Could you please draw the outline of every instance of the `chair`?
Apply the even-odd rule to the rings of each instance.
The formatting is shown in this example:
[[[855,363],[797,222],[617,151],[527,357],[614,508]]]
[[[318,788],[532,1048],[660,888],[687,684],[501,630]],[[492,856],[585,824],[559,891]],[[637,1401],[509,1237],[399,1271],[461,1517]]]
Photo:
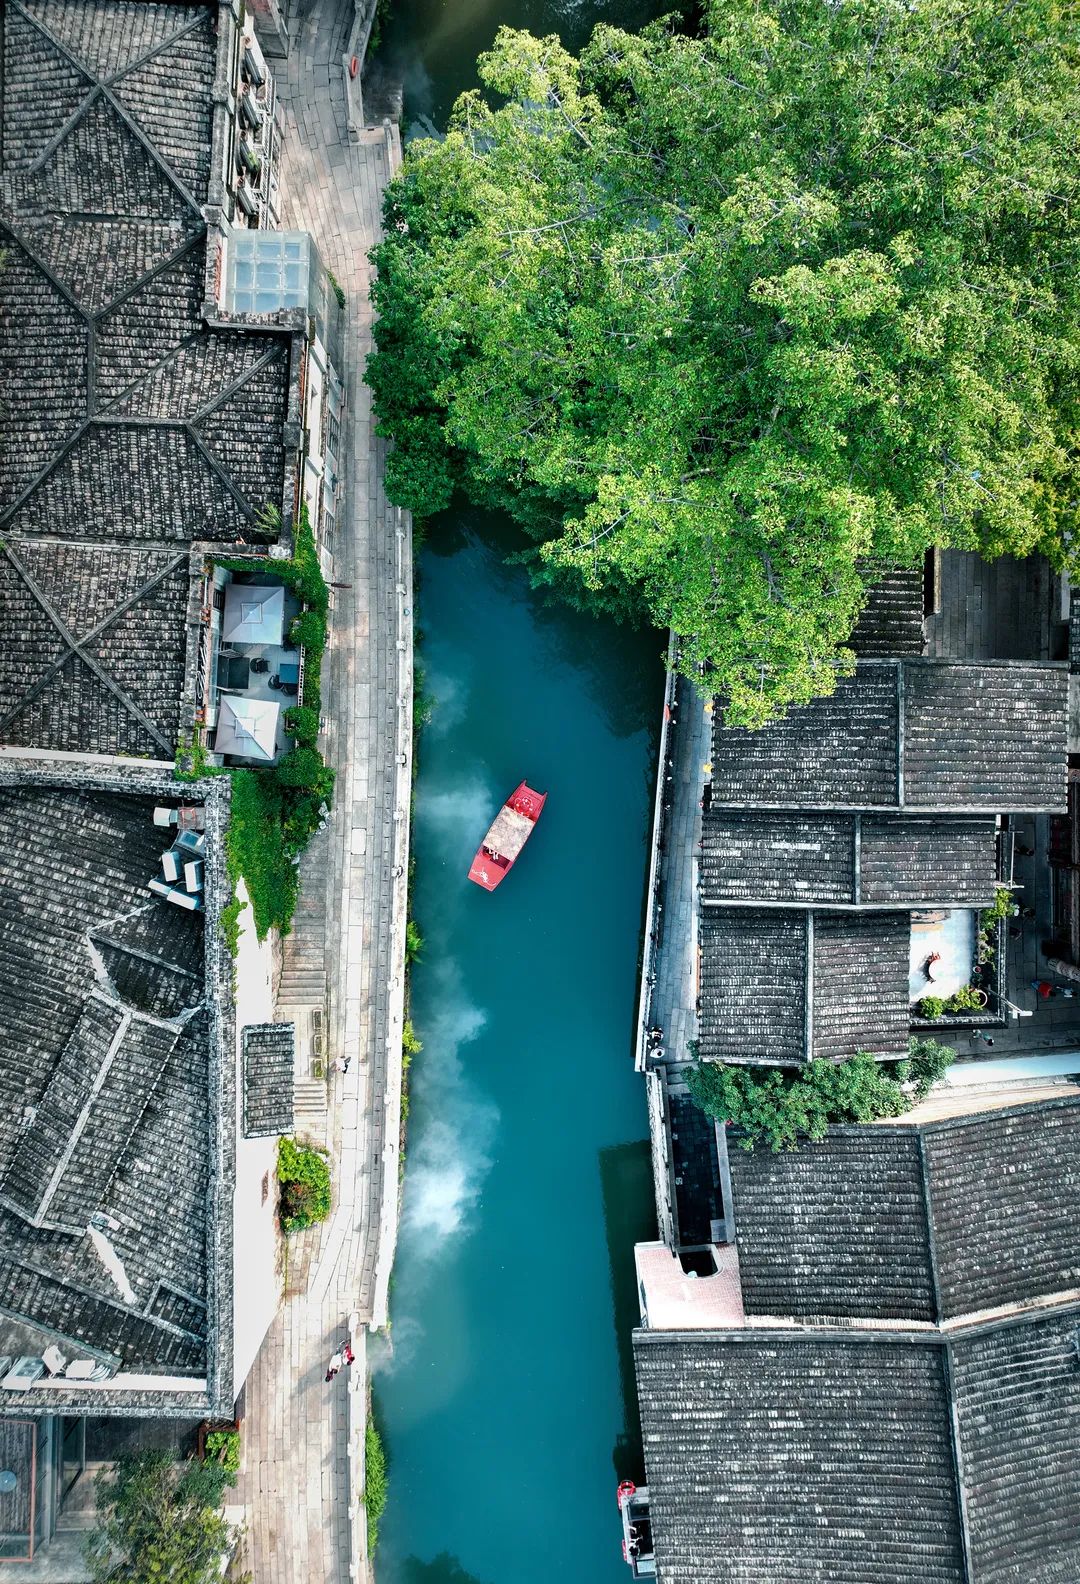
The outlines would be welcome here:
[[[280,676],[275,673],[269,676],[268,681],[268,686],[273,690],[281,690],[283,686]]]
[[[280,682],[280,688],[284,695],[291,697],[297,697],[299,690],[298,683]]]
[[[267,659],[263,657],[255,657],[250,660],[250,668],[251,672],[260,674],[265,673],[269,670],[269,663]]]

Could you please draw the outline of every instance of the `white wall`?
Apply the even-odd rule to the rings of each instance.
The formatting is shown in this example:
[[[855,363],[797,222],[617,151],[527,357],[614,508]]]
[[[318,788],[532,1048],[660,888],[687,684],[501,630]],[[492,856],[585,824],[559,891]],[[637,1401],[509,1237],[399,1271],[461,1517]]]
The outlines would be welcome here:
[[[242,1131],[242,1098],[241,1035],[244,1025],[273,1022],[272,959],[270,943],[258,941],[249,904],[240,914],[241,931],[236,962],[237,1106],[236,1182],[234,1200],[234,1386],[238,1393],[278,1308],[281,1282],[276,1272],[277,1236],[275,1225],[277,1138],[244,1139]],[[237,890],[244,901],[247,893],[241,880]],[[263,1198],[264,1179],[268,1190]]]

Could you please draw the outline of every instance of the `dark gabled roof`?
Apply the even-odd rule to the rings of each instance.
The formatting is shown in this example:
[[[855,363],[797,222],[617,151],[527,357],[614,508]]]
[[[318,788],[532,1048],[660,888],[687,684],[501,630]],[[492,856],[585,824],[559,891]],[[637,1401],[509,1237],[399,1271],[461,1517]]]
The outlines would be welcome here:
[[[985,1334],[953,1343],[949,1350],[973,1584],[1069,1584],[1080,1577],[1080,1375],[1077,1348],[1080,1313],[1076,1310],[990,1330]]]
[[[1080,1288],[1080,1240],[1075,1209],[1080,1196],[1080,1098],[1074,1098],[922,1126],[942,1317],[947,1318]]]
[[[748,1316],[934,1321],[936,1310],[919,1136],[914,1129],[866,1127],[832,1131],[823,1141],[802,1143],[796,1151],[776,1153],[763,1148],[731,1150],[729,1158],[744,1306]]]
[[[0,1353],[13,1351],[3,1340],[29,1331],[111,1358],[128,1370],[205,1376],[221,1336],[207,1320],[213,1280],[230,1287],[232,1269],[214,1273],[214,1127],[232,1126],[220,1100],[213,1102],[214,1024],[225,1010],[212,1004],[204,964],[204,917],[167,906],[146,890],[173,832],[154,825],[151,811],[171,778],[159,775],[151,795],[50,785],[40,765],[24,772],[5,760],[0,799],[0,1127]],[[130,1296],[91,1242],[89,1225],[110,1244]],[[135,785],[146,773],[135,765],[111,780]],[[83,773],[64,767],[69,782]]]
[[[699,870],[701,899],[707,904],[737,901],[819,904],[826,903],[851,903],[854,899],[855,863],[855,819],[849,815],[740,811],[711,806],[702,817],[702,852]]]
[[[209,330],[202,316],[206,284],[206,228],[202,208],[210,194],[216,6],[200,3],[134,4],[129,0],[10,0],[0,13],[3,48],[0,239],[5,254],[0,316],[0,365],[8,439],[0,492],[0,740],[15,745],[171,759],[176,746],[188,638],[189,548],[193,542],[247,539],[257,510],[283,497],[289,353],[284,335]]]
[[[764,1328],[708,1333],[635,1332],[635,1360],[658,1578],[665,1584],[757,1584],[768,1578],[791,1584],[1072,1584],[1080,1575],[1080,1370],[1077,1366],[1078,1305],[1053,1313],[993,1324],[946,1340],[937,1332]]]
[[[898,704],[897,666],[884,664],[861,664],[853,676],[839,679],[834,694],[791,709],[785,717],[754,731],[726,725],[721,707],[714,710],[712,742],[712,802],[720,804],[824,807],[833,805],[891,807],[897,804]]]
[[[705,913],[700,924],[701,978],[700,992],[699,1053],[704,1060],[800,1064],[806,1057],[806,1028],[807,918],[801,913],[760,913],[728,910]]]
[[[243,1070],[243,1129],[245,1137],[279,1135],[292,1131],[294,1113],[295,1026],[292,1021],[246,1026],[242,1032]]]
[[[996,822],[993,817],[939,817],[865,815],[855,816],[859,823],[859,902],[869,906],[903,905],[908,907],[953,905],[972,907],[988,907],[994,900],[997,876]]]
[[[635,1360],[653,1535],[661,1584],[761,1584],[767,1579],[792,1584],[962,1584],[965,1579],[951,1440],[947,1376],[942,1348],[863,1338],[800,1336],[749,1331],[719,1333],[635,1332]]]
[[[803,811],[785,812],[732,809],[713,805],[703,813],[700,894],[705,905],[742,902],[814,906],[837,905],[910,908],[921,906],[987,906],[993,901],[996,881],[996,824],[991,816],[960,818]]]
[[[826,1139],[777,1155],[762,1149],[732,1151],[730,1166],[745,1308],[749,1314],[935,1322],[1047,1299],[1080,1288],[1080,1239],[1074,1209],[1080,1192],[1080,1097],[1070,1097],[936,1122],[831,1129]]]
[[[864,607],[849,641],[851,648],[859,658],[885,658],[922,655],[925,647],[924,618],[924,574],[921,566],[917,568],[899,568],[877,575],[869,590]]]
[[[905,913],[812,914],[778,910],[739,909],[707,909],[700,923],[701,968],[699,1050],[703,1060],[795,1066],[813,1057],[838,1059],[864,1050],[881,1057],[905,1053],[909,1029],[909,916]]]
[[[1056,810],[1065,806],[1067,671],[1064,667],[909,661],[861,661],[853,676],[839,679],[834,695],[791,710],[786,717],[755,732],[725,725],[722,709],[714,712],[711,799],[714,804],[739,806],[889,808],[1000,811]]]

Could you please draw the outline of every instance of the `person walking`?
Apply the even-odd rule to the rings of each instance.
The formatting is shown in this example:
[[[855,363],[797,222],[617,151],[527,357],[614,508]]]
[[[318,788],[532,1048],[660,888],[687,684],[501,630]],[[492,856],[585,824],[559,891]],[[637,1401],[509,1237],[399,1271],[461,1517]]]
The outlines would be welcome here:
[[[340,1370],[344,1362],[344,1357],[342,1352],[339,1350],[333,1353],[330,1358],[325,1377],[327,1383],[331,1382]]]

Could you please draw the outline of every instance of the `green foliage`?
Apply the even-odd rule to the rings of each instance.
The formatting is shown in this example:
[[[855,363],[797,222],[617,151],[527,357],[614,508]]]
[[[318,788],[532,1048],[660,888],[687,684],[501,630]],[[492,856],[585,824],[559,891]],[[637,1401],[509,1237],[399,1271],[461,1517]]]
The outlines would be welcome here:
[[[411,1061],[412,1057],[420,1053],[423,1048],[423,1044],[416,1036],[411,1019],[406,1019],[404,1024],[402,1037],[403,1051],[406,1057]]]
[[[363,1498],[366,1512],[368,1557],[372,1556],[378,1543],[378,1527],[388,1499],[388,1474],[385,1450],[373,1419],[369,1414],[365,1430],[365,1488]]]
[[[989,931],[997,924],[1018,914],[1019,908],[1011,888],[1004,886],[997,886],[995,893],[995,900],[991,907],[981,911],[979,917],[980,928],[985,931]]]
[[[220,1464],[230,1485],[235,1484],[235,1477],[240,1467],[240,1434],[236,1429],[208,1432],[205,1439],[205,1454],[206,1460]]]
[[[308,650],[323,651],[326,643],[326,625],[325,616],[316,609],[308,609],[296,616],[291,624],[290,635],[293,641]]]
[[[405,958],[406,966],[410,966],[419,959],[424,945],[423,938],[416,921],[409,919],[406,925],[405,946]]]
[[[966,985],[957,990],[945,1003],[946,1010],[952,1012],[979,1009],[986,1005],[986,995],[974,986]]]
[[[261,940],[275,926],[287,934],[299,891],[299,875],[286,841],[284,790],[272,771],[232,770],[231,815],[227,839],[227,853],[230,878],[243,876],[251,902],[257,933]]]
[[[340,309],[344,310],[346,305],[346,295],[332,270],[327,267],[326,272],[329,283],[332,289]]]
[[[311,789],[320,784],[320,780],[324,767],[321,755],[313,747],[297,747],[279,759],[274,768],[275,777],[282,787]]]
[[[228,1475],[222,1463],[192,1461],[179,1465],[171,1452],[148,1451],[107,1466],[97,1477],[98,1526],[87,1538],[85,1553],[94,1584],[149,1584],[160,1579],[163,1584],[220,1584],[224,1562],[231,1549],[230,1531],[219,1509]]]
[[[293,1233],[328,1217],[331,1207],[331,1182],[328,1160],[322,1152],[308,1145],[298,1144],[295,1139],[284,1137],[279,1140],[277,1174],[281,1189],[280,1209],[283,1231]]]
[[[636,36],[601,25],[578,61],[557,42],[503,29],[478,69],[485,89],[460,99],[445,141],[415,140],[385,202],[385,240],[374,250],[377,351],[367,366],[382,432],[395,438],[385,477],[392,497],[421,516],[443,509],[459,487],[476,503],[508,508],[534,537],[533,576],[591,606],[644,615],[684,636],[681,664],[691,676],[703,661],[733,720],[750,726],[833,686],[852,661],[846,642],[877,567],[916,564],[929,544],[1020,555],[1043,551],[1060,567],[1075,526],[1080,274],[1076,268],[1080,115],[1071,12],[1038,0],[822,5],[813,0],[712,0],[703,38],[684,37],[660,22]]]
[[[914,1085],[913,1101],[917,1103],[927,1096],[935,1083],[941,1079],[956,1057],[954,1051],[934,1040],[913,1038],[909,1043],[909,1056],[907,1061],[896,1064],[895,1075],[898,1081],[904,1084],[909,1082]]]
[[[762,1140],[774,1151],[794,1148],[800,1138],[820,1139],[832,1123],[868,1122],[905,1113],[915,1100],[922,1099],[952,1059],[952,1053],[930,1041],[912,1041],[908,1060],[898,1064],[880,1063],[864,1052],[837,1064],[817,1058],[801,1069],[787,1070],[699,1062],[686,1073],[692,1099],[709,1115],[732,1124],[739,1130],[741,1147],[749,1149]]]
[[[922,998],[919,1004],[919,1012],[924,1019],[935,1020],[941,1017],[944,1013],[946,1005],[944,998],[930,995]]]
[[[319,711],[306,705],[298,705],[286,709],[284,713],[284,723],[286,732],[301,746],[310,746],[314,744],[318,736],[320,721]]]

